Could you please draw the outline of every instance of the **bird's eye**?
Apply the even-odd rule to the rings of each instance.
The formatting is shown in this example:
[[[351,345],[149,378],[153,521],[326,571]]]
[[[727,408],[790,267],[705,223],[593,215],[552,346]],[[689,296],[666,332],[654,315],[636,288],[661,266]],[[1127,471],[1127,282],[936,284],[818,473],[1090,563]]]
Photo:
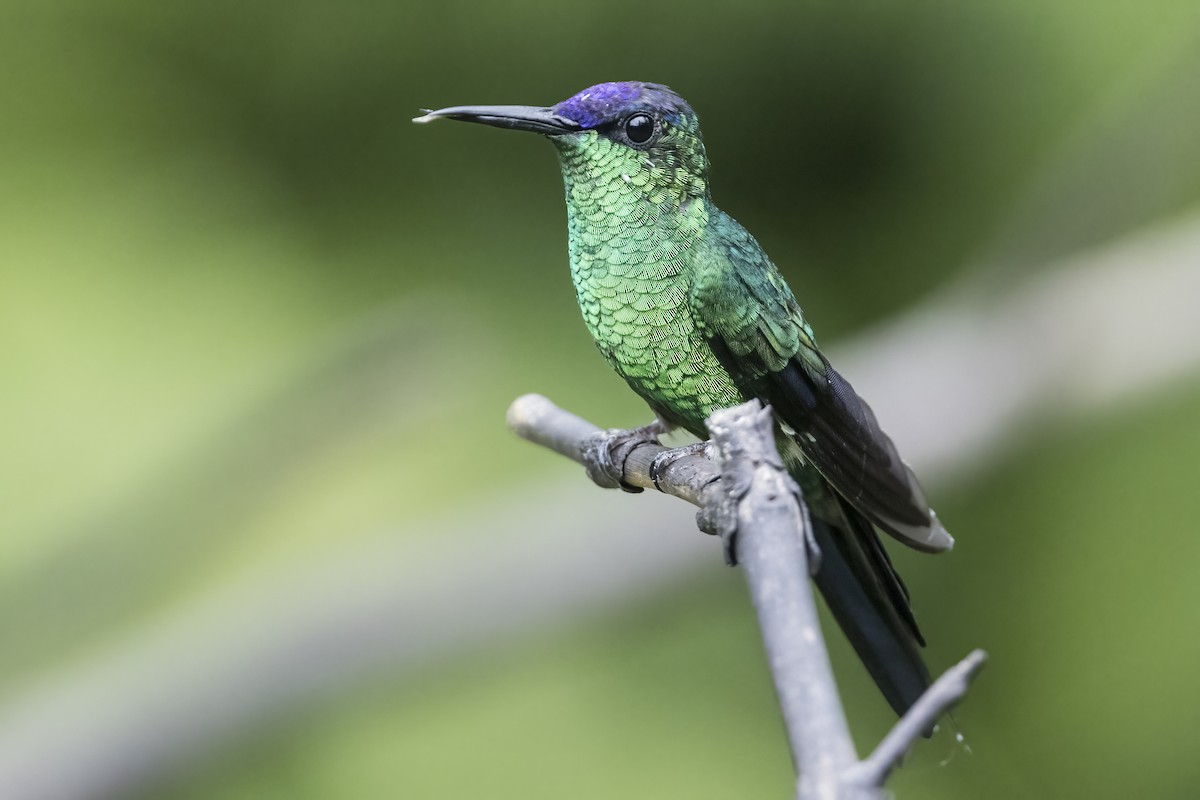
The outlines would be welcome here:
[[[626,120],[625,125],[625,134],[632,143],[639,144],[643,144],[650,140],[654,132],[654,121],[650,116],[644,113],[639,113],[633,115]]]

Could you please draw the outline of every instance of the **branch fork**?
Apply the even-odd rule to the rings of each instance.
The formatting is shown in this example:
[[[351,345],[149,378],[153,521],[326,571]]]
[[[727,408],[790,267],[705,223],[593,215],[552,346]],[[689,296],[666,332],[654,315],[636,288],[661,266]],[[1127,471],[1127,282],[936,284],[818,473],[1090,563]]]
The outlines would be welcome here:
[[[714,413],[708,420],[718,467],[699,451],[669,459],[658,459],[670,450],[647,438],[623,449],[610,468],[618,486],[625,488],[655,488],[701,507],[696,520],[703,531],[720,534],[726,546],[726,561],[743,566],[758,618],[797,773],[797,800],[883,800],[885,781],[917,740],[966,695],[969,684],[987,659],[983,650],[976,650],[936,680],[864,761],[857,758],[820,630],[809,577],[815,571],[819,557],[800,490],[787,472],[775,447],[771,410],[753,401]],[[507,413],[510,427],[520,436],[582,463],[584,449],[602,433],[595,426],[559,408],[540,395],[525,395],[514,402]]]

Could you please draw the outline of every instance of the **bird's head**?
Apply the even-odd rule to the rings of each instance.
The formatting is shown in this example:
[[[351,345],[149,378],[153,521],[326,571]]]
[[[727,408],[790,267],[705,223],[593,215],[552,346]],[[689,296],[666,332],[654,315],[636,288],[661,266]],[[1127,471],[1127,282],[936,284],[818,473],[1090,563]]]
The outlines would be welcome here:
[[[603,83],[588,88],[551,107],[515,106],[456,106],[429,112],[414,121],[427,122],[440,117],[544,134],[557,146],[567,187],[603,192],[624,185],[658,204],[679,203],[708,194],[708,163],[696,115],[687,103],[669,88],[660,84],[632,81]]]

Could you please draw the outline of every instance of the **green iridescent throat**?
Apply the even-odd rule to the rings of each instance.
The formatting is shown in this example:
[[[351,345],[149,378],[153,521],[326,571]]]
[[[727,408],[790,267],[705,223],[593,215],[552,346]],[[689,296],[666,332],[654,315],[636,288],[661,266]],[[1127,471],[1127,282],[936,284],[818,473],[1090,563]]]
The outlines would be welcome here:
[[[702,436],[705,418],[715,409],[739,402],[742,398],[698,330],[689,307],[688,287],[693,284],[693,270],[716,211],[708,201],[707,158],[693,125],[664,131],[657,147],[639,151],[593,131],[552,138],[558,149],[566,189],[571,273],[585,322],[607,360],[661,416]]]

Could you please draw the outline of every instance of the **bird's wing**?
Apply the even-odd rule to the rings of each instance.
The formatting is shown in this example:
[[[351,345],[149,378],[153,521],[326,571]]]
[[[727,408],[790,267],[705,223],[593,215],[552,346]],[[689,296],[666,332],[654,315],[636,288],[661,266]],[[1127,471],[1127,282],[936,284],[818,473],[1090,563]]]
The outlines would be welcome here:
[[[801,311],[785,281],[754,240],[737,223],[726,217],[729,226],[701,258],[693,282],[692,309],[698,325],[715,353],[744,394],[761,398],[770,404],[806,458],[848,502],[881,529],[914,548],[931,552],[948,549],[953,542],[930,509],[915,476],[899,456],[891,440],[880,428],[872,410],[818,350]]]

